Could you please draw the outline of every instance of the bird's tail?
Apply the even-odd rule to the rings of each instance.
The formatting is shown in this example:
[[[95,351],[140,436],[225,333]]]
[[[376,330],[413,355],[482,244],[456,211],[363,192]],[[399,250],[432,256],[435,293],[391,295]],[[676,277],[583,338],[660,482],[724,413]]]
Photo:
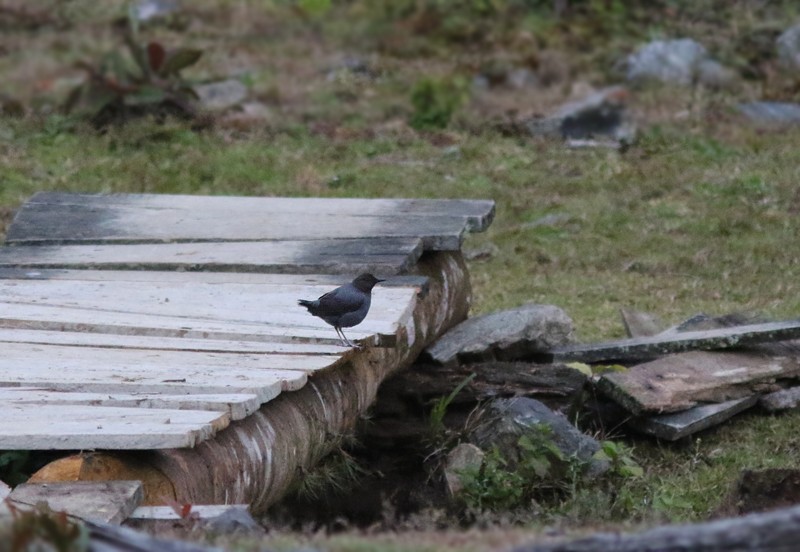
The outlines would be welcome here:
[[[310,311],[315,307],[315,301],[310,301],[300,299],[302,300],[298,300],[298,304],[306,308]]]

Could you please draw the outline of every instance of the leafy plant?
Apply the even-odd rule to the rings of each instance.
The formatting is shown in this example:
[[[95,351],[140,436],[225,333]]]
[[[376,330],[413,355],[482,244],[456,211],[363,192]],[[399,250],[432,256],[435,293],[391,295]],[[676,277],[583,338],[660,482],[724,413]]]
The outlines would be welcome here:
[[[463,489],[460,496],[469,507],[480,511],[487,510],[500,510],[516,508],[522,501],[527,483],[521,474],[508,468],[508,462],[501,454],[498,448],[494,447],[486,456],[482,464],[478,467],[470,467],[463,470],[460,474]]]
[[[643,469],[633,458],[631,448],[621,443],[607,440],[601,443],[601,447],[593,457],[596,459],[609,461],[611,472],[621,477],[628,478],[641,477],[644,473]]]
[[[417,82],[411,91],[411,101],[414,111],[410,121],[411,126],[417,129],[437,129],[447,127],[455,111],[464,103],[467,93],[467,87],[463,78],[455,78],[424,78]]]
[[[82,552],[89,549],[89,534],[87,528],[70,520],[64,512],[54,512],[44,503],[29,511],[22,511],[10,503],[6,504],[12,515],[12,523],[0,531],[0,541],[7,545],[10,552],[20,552],[36,550],[52,550],[58,552]]]
[[[172,114],[185,118],[194,116],[192,101],[198,98],[190,83],[181,76],[182,71],[196,63],[202,55],[202,50],[187,48],[168,49],[160,43],[153,41],[146,44],[139,43],[137,18],[130,16],[124,34],[126,50],[109,52],[97,66],[82,61],[77,65],[88,73],[86,81],[74,89],[65,103],[65,110],[88,116],[95,126],[102,127],[113,121],[124,121],[129,117],[152,113],[160,115]]]
[[[437,400],[431,409],[428,424],[430,432],[434,435],[440,434],[445,430],[443,420],[449,406],[462,389],[472,381],[476,376],[475,372],[460,382],[448,395]]]
[[[30,452],[21,450],[8,451],[0,452],[0,480],[12,486],[22,483],[28,479],[26,471],[27,464],[30,456]]]
[[[576,457],[565,455],[552,440],[552,431],[549,426],[540,425],[520,437],[517,442],[519,457],[515,462],[504,458],[498,448],[494,447],[486,456],[480,466],[465,469],[460,474],[463,486],[462,497],[468,507],[481,511],[488,510],[498,511],[524,507],[541,496],[544,491],[553,490],[574,492],[574,486],[567,485],[582,471],[584,464]]]

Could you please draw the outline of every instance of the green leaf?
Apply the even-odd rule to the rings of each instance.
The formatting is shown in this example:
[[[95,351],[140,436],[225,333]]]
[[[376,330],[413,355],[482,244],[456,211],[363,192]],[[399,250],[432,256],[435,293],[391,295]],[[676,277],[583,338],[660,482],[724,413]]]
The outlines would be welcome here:
[[[589,377],[593,375],[591,367],[588,364],[580,362],[572,362],[565,365],[568,367],[574,369],[580,372]]]
[[[331,0],[298,0],[298,5],[302,11],[311,16],[321,16],[328,12],[331,7]]]
[[[167,76],[176,74],[183,69],[196,63],[202,55],[202,51],[197,49],[179,48],[168,53],[161,69],[160,74]]]
[[[148,105],[157,104],[163,101],[166,97],[166,92],[161,88],[154,86],[143,86],[134,92],[125,96],[125,103],[128,105]]]

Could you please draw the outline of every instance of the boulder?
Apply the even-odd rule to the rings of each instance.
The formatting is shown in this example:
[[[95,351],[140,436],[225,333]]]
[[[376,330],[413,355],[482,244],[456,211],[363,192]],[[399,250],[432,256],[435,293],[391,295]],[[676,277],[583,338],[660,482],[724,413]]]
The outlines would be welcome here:
[[[195,86],[194,89],[199,98],[200,104],[203,108],[214,111],[221,111],[238,105],[245,101],[248,95],[248,89],[242,82],[236,79],[227,79],[227,80],[199,85]]]
[[[470,318],[457,325],[441,337],[423,353],[423,359],[436,364],[445,365],[496,360],[515,360],[571,342],[573,333],[573,322],[563,310],[553,305],[527,304],[520,307]]]
[[[586,475],[596,476],[606,472],[609,468],[609,462],[592,458],[600,448],[600,443],[591,437],[582,433],[562,415],[554,412],[535,399],[518,397],[509,399],[497,399],[491,402],[479,412],[478,422],[474,430],[470,432],[469,440],[483,450],[488,450],[496,446],[500,452],[501,456],[513,464],[521,458],[522,452],[519,448],[518,441],[524,435],[541,431],[541,425],[549,428],[550,436],[553,442],[566,458],[574,457],[587,464]]]
[[[444,470],[446,486],[450,496],[457,496],[463,489],[461,474],[467,469],[479,468],[483,461],[485,454],[481,449],[474,445],[469,443],[461,443],[452,449],[447,455]]]
[[[756,124],[774,126],[782,126],[797,125],[800,121],[800,104],[788,102],[762,101],[741,103],[737,107],[738,111],[750,121]]]
[[[735,79],[735,74],[717,62],[711,59],[705,47],[693,39],[656,40],[649,42],[628,57],[625,64],[627,68],[627,80],[637,82],[653,80],[669,84],[686,86],[699,83],[712,87],[725,86]]]
[[[792,71],[800,70],[800,23],[789,28],[779,35],[776,41],[776,47],[779,63],[786,69]]]

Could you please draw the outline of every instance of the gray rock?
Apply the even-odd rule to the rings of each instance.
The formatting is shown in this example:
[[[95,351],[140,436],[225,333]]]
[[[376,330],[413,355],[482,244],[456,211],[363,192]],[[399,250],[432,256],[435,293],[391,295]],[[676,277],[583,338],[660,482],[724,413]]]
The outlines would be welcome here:
[[[794,409],[800,407],[800,387],[793,387],[764,395],[759,400],[759,406],[770,412],[776,412]]]
[[[701,84],[709,88],[720,89],[726,89],[735,84],[738,79],[736,72],[712,59],[705,59],[700,61],[697,67],[697,81]]]
[[[206,109],[214,111],[221,111],[233,107],[242,103],[248,96],[248,89],[242,82],[236,79],[227,79],[227,80],[194,86],[194,89],[198,96],[201,106]]]
[[[486,454],[478,447],[469,443],[461,443],[451,450],[446,457],[444,472],[446,485],[450,496],[455,496],[463,490],[463,485],[461,475],[466,469],[475,468],[479,468]]]
[[[470,248],[468,247],[463,249],[464,258],[470,261],[487,260],[497,255],[500,251],[499,247],[490,242],[476,247]]]
[[[551,305],[527,304],[517,308],[483,315],[468,319],[454,327],[427,349],[424,353],[432,363],[443,365],[455,365],[460,363],[495,360],[515,360],[571,342],[574,327],[571,319],[561,308]]]
[[[134,15],[139,21],[143,22],[170,15],[180,9],[180,5],[178,0],[141,0],[133,5],[132,11]]]
[[[493,401],[480,412],[477,426],[469,435],[470,441],[485,451],[497,446],[503,458],[512,463],[519,461],[522,454],[518,446],[519,438],[527,433],[540,432],[543,425],[549,428],[552,440],[565,457],[575,457],[587,464],[586,474],[595,476],[606,472],[609,468],[608,462],[592,458],[600,448],[600,443],[591,437],[582,433],[562,415],[554,412],[538,400],[522,397],[507,399],[498,399]]]
[[[632,81],[641,81],[654,80],[670,84],[683,85],[690,85],[695,82],[700,64],[709,58],[706,48],[699,43],[691,39],[677,39],[673,40],[659,40],[653,41],[641,47],[627,58],[627,80]]]
[[[509,86],[515,89],[523,89],[535,87],[539,85],[539,80],[536,74],[528,68],[519,68],[510,71],[506,77],[506,81]]]
[[[630,144],[635,140],[636,128],[629,116],[627,110],[628,99],[630,94],[626,88],[621,86],[613,86],[595,92],[580,100],[563,105],[554,115],[543,119],[532,119],[523,123],[528,132],[534,136],[559,136],[571,141],[578,140],[586,140],[598,137],[607,137],[618,143]]]
[[[776,48],[780,64],[785,68],[789,70],[796,70],[800,69],[800,23],[784,31],[776,40]]]
[[[243,508],[228,508],[221,515],[202,521],[202,527],[207,531],[217,534],[248,534],[252,535],[257,534],[264,534],[266,531],[252,516],[249,511]]]
[[[784,102],[757,101],[740,104],[736,107],[743,115],[753,123],[778,126],[785,125],[795,125],[800,123],[800,104]]]

